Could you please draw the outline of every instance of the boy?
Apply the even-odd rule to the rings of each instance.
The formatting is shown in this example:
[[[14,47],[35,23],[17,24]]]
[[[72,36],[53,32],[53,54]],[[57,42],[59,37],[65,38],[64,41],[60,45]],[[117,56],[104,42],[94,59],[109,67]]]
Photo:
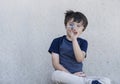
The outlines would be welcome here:
[[[86,28],[88,24],[88,21],[85,15],[80,12],[75,12],[71,10],[65,13],[65,18],[64,22],[66,30],[66,35],[54,39],[48,51],[51,53],[52,57],[52,63],[55,70],[52,75],[52,79],[54,83],[59,84],[110,84],[110,80],[108,78],[98,77],[90,77],[86,76],[84,72],[82,70],[83,65],[82,63],[86,57],[86,55],[88,44],[86,40],[79,37]]]

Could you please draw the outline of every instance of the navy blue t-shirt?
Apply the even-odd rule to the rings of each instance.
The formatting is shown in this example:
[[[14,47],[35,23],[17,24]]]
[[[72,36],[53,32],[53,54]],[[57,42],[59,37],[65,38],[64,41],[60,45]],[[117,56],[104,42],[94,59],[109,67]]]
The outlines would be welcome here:
[[[77,62],[75,58],[74,51],[73,50],[72,41],[70,41],[65,37],[67,36],[64,36],[54,39],[48,51],[51,53],[53,52],[59,54],[60,62],[60,64],[64,66],[69,72],[73,73],[77,72],[82,71],[82,66],[83,66],[82,62]],[[77,40],[82,51],[84,51],[86,54],[88,44],[87,41],[81,38],[78,38]]]

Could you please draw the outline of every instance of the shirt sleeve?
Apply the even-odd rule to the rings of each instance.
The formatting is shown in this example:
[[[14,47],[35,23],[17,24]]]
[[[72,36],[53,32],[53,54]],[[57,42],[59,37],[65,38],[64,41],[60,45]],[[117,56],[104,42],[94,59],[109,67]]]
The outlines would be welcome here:
[[[85,59],[87,56],[87,54],[88,42],[85,40],[84,39],[80,45],[79,43],[81,50],[85,52]]]
[[[81,50],[85,52],[86,54],[88,46],[88,42],[85,40],[83,40],[82,44],[80,46]]]
[[[50,53],[54,52],[55,53],[59,54],[59,39],[54,39],[52,42],[48,51]]]

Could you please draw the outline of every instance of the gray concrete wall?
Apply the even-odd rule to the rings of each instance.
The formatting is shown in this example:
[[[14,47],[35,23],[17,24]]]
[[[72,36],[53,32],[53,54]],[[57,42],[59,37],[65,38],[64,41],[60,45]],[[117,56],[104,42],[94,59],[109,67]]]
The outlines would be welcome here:
[[[53,38],[63,35],[65,32],[63,21],[64,19],[64,14],[66,10],[70,9],[83,12],[88,18],[89,22],[89,24],[86,31],[85,31],[81,37],[83,37],[87,39],[89,43],[89,45],[87,57],[84,63],[85,63],[84,68],[85,72],[89,75],[94,75],[105,76],[109,77],[112,81],[112,84],[119,84],[120,82],[120,63],[119,59],[120,51],[119,53],[120,47],[119,43],[120,41],[120,37],[119,39],[120,33],[120,22],[120,9],[119,11],[120,5],[120,0],[0,0],[0,84],[52,84],[50,78],[51,74],[53,70],[51,63],[51,57],[49,53],[47,51]]]

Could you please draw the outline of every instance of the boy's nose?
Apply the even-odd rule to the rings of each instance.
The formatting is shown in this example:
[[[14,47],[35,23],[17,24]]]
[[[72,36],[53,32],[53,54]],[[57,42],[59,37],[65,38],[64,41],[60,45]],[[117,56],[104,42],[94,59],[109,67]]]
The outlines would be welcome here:
[[[76,28],[71,29],[75,32],[76,30]]]

